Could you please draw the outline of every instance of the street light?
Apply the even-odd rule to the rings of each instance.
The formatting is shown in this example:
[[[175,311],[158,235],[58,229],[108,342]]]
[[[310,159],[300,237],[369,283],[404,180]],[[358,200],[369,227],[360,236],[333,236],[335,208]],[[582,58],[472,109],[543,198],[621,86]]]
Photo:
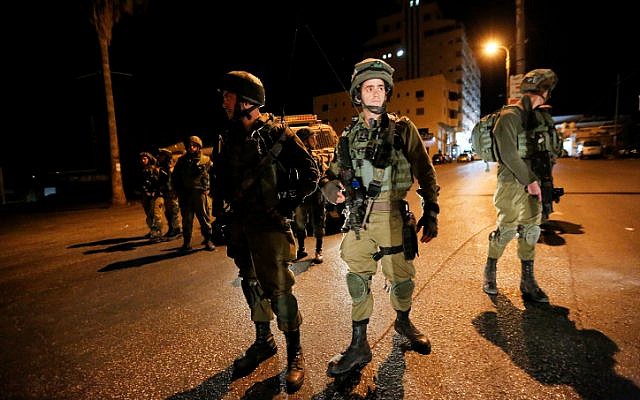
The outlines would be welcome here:
[[[505,61],[506,77],[506,84],[505,101],[507,105],[509,101],[510,87],[510,52],[508,48],[494,41],[490,41],[485,44],[484,48],[486,54],[491,55],[495,54],[500,49],[505,51],[506,55]]]

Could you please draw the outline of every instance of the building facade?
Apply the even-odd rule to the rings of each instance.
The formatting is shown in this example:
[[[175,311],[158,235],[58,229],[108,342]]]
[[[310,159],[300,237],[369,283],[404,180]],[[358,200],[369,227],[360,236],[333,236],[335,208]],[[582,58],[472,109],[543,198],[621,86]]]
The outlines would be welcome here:
[[[376,24],[376,36],[364,44],[363,56],[383,59],[395,68],[394,79],[396,85],[387,110],[411,118],[423,134],[431,154],[438,151],[455,156],[461,151],[470,148],[469,141],[471,130],[480,117],[480,71],[467,40],[464,27],[454,20],[443,18],[436,2],[424,3],[417,0],[402,0],[402,12],[379,19]],[[324,120],[329,121],[339,133],[349,123],[352,116],[357,115],[347,93],[332,93],[314,98],[314,113]]]

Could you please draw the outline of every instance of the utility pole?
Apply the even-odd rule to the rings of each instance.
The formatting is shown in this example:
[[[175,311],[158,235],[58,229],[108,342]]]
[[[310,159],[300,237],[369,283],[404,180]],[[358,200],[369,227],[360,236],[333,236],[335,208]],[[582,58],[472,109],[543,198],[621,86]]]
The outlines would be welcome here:
[[[525,13],[524,6],[525,0],[515,0],[516,4],[516,8],[515,12],[516,18],[516,32],[515,55],[515,73],[518,74],[524,75],[526,67],[525,58],[525,44],[526,40],[525,35]]]

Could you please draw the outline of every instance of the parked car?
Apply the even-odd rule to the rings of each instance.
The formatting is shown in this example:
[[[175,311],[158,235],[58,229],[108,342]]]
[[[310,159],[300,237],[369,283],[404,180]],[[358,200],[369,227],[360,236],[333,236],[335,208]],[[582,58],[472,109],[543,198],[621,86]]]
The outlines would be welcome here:
[[[581,159],[585,158],[590,157],[598,158],[603,156],[603,147],[600,141],[596,140],[588,140],[578,144],[576,153],[577,157]]]
[[[447,162],[446,158],[445,158],[444,154],[441,153],[437,153],[432,156],[432,163],[435,165],[439,164],[443,164]]]
[[[469,153],[463,152],[456,158],[456,162],[460,163],[465,162],[470,162],[472,161],[472,157]]]

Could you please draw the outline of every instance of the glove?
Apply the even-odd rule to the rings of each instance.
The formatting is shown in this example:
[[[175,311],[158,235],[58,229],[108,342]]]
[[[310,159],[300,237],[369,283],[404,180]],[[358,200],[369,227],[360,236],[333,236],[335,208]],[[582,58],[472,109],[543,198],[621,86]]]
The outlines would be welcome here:
[[[438,230],[437,217],[439,209],[438,205],[434,203],[427,203],[424,207],[423,215],[419,220],[416,227],[418,234],[422,228],[423,231],[419,242],[427,243],[437,236]]]

